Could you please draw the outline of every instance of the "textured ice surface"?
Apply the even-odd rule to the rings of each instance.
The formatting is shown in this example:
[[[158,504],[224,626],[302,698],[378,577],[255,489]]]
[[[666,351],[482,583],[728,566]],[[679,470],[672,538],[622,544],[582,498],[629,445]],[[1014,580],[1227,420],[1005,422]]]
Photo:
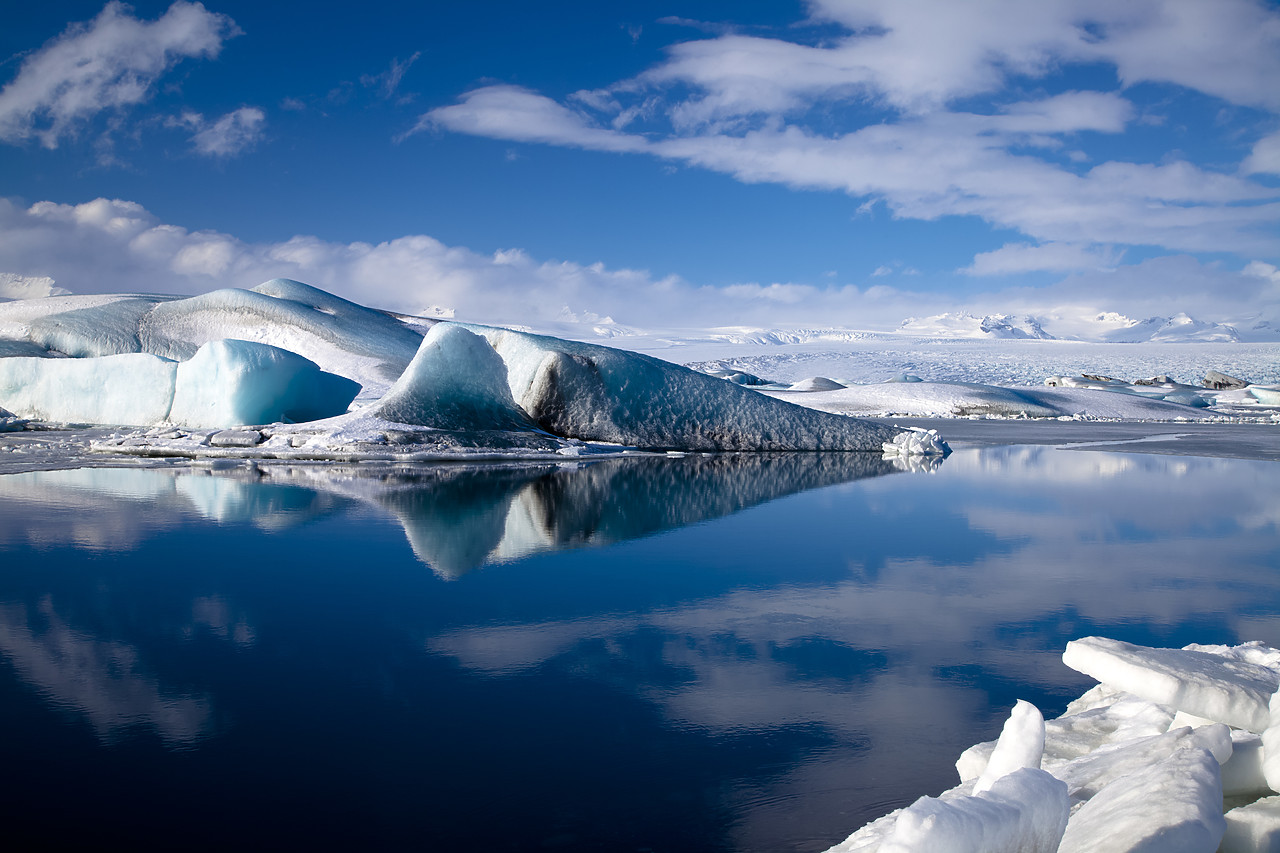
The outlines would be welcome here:
[[[1263,765],[1264,753],[1262,736],[1241,730],[1233,730],[1231,734],[1233,749],[1231,758],[1222,765],[1222,780],[1224,797],[1258,795],[1271,792],[1264,774]]]
[[[1255,661],[1261,659],[1245,650],[1238,652],[1219,647],[1219,653],[1190,649],[1154,649],[1098,637],[1088,637],[1068,643],[1063,659],[1067,665],[1100,681],[1162,705],[1254,732],[1262,732],[1270,723],[1269,701],[1280,684],[1280,674],[1274,668]]]
[[[1225,814],[1226,827],[1218,853],[1280,853],[1280,796],[1269,796],[1248,805],[1232,809]]]
[[[136,353],[88,359],[0,358],[0,401],[16,414],[28,418],[55,422],[148,425],[162,422],[168,417],[173,397],[177,367],[176,362],[151,355]]]
[[[1182,749],[1153,764],[1121,777],[1103,789],[1072,815],[1061,841],[1060,853],[1213,853],[1226,830],[1222,812],[1222,793],[1217,759],[1206,749]]]
[[[1161,735],[1118,742],[1063,764],[1054,765],[1047,768],[1053,775],[1067,783],[1073,804],[1091,799],[1108,786],[1177,752],[1189,749],[1207,749],[1219,763],[1228,761],[1232,753],[1232,745],[1229,731],[1225,725],[1216,725],[1198,729],[1184,728],[1172,730]]]
[[[471,330],[486,337],[505,362],[513,398],[538,426],[556,435],[592,441],[604,441],[643,448],[712,451],[797,450],[850,450],[877,451],[898,433],[896,429],[788,404],[720,379],[642,355],[597,346],[490,327],[467,326]]]
[[[485,339],[456,324],[440,323],[429,330],[412,362],[391,389],[372,408],[372,413],[389,421],[454,430],[497,429],[531,430],[532,425],[527,416],[516,405],[508,385],[506,364]]]

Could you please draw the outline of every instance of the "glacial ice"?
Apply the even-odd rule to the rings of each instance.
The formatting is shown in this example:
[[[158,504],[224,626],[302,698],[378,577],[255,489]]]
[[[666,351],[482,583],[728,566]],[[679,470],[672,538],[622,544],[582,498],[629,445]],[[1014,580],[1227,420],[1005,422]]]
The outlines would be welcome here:
[[[414,358],[394,385],[372,408],[373,413],[387,421],[453,430],[501,429],[508,430],[532,430],[530,420],[516,405],[507,382],[507,368],[502,359],[484,338],[456,324],[440,323],[429,330]]]
[[[60,359],[19,357],[0,359],[0,403],[25,418],[68,423],[95,424],[99,423],[145,425],[163,422],[168,417],[173,398],[178,363],[153,355],[134,353],[82,359],[64,358]]]
[[[0,400],[24,417],[54,422],[145,426],[163,423],[216,427],[328,417],[345,411],[359,387],[349,379],[321,372],[315,364],[291,352],[261,344],[230,340],[207,343],[189,361],[181,363],[150,354],[133,353],[87,358],[0,358]]]
[[[359,390],[359,384],[349,379],[321,371],[315,363],[296,354],[273,346],[240,340],[217,340],[205,344],[187,361],[178,364],[172,404],[167,420],[173,424],[201,427],[227,427],[240,425],[311,421],[343,414]]]
[[[484,336],[506,363],[512,397],[537,426],[555,435],[589,441],[607,442],[647,449],[673,449],[703,451],[812,450],[878,451],[900,431],[894,428],[838,416],[771,399],[746,388],[644,355],[505,329],[469,325],[465,328]]]

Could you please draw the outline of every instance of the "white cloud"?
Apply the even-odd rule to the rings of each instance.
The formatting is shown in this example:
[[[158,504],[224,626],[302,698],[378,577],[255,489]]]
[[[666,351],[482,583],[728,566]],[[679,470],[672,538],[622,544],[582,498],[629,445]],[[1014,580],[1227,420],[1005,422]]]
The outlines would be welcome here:
[[[1091,315],[1110,310],[1138,317],[1186,312],[1206,321],[1235,322],[1258,316],[1280,323],[1280,296],[1274,266],[1258,260],[1238,272],[1185,257],[1166,257],[1098,272],[1098,259],[1109,260],[1108,248],[1072,246],[1004,247],[983,264],[1054,269],[1053,255],[1084,259],[1087,268],[1045,288],[1012,287],[963,297],[877,285],[864,290],[851,286],[823,287],[812,284],[740,282],[726,286],[700,286],[675,276],[656,278],[645,271],[536,258],[517,248],[486,254],[444,244],[428,235],[409,235],[376,243],[337,243],[305,235],[274,243],[251,243],[221,232],[195,231],[161,221],[135,202],[101,199],[77,205],[40,202],[25,209],[0,198],[0,268],[20,280],[52,280],[77,293],[114,292],[198,293],[221,287],[251,287],[276,276],[298,279],[367,305],[410,313],[451,310],[459,320],[553,328],[564,312],[612,318],[622,325],[643,328],[708,328],[713,326],[895,328],[904,317],[949,312]],[[889,268],[907,276],[915,271],[895,265]]]
[[[390,99],[395,95],[401,81],[408,70],[421,56],[421,52],[416,52],[406,60],[402,61],[393,58],[388,69],[380,74],[376,75],[362,75],[360,79],[362,84],[368,87],[376,88],[380,96],[385,99]]]
[[[1254,146],[1249,157],[1247,157],[1242,165],[1242,172],[1246,174],[1253,174],[1266,173],[1280,176],[1280,130],[1259,140]]]
[[[86,24],[75,24],[24,60],[16,77],[0,91],[0,140],[18,144],[35,136],[46,148],[56,148],[62,138],[73,135],[81,125],[105,110],[122,110],[147,101],[158,78],[184,58],[216,57],[224,41],[240,32],[228,16],[207,11],[203,5],[178,0],[157,20],[149,22],[132,17],[128,5],[111,1],[96,18]]]
[[[1120,253],[1111,248],[1065,243],[1048,243],[1040,245],[1017,243],[1007,244],[996,250],[977,254],[972,264],[959,272],[974,276],[1003,275],[1041,271],[1054,272],[1068,272],[1080,270],[1102,270],[1113,268],[1119,259]]]
[[[265,121],[265,113],[257,107],[242,107],[210,122],[201,114],[189,111],[168,122],[172,126],[182,126],[193,132],[191,139],[194,149],[202,155],[216,157],[229,157],[239,154],[255,145],[263,136]]]
[[[1127,88],[1145,82],[1181,85],[1244,106],[1280,109],[1280,12],[1253,0],[1224,0],[1209,7],[1175,0],[1044,0],[1032,4],[1017,0],[813,0],[810,23],[838,23],[847,33],[815,44],[731,33],[674,45],[667,59],[637,76],[606,88],[572,94],[566,104],[515,86],[488,86],[423,115],[415,129],[438,128],[499,139],[643,154],[728,174],[746,183],[769,182],[799,189],[839,190],[872,203],[882,199],[894,216],[931,220],[949,216],[976,216],[997,227],[1018,230],[1034,243],[1145,245],[1183,252],[1231,252],[1259,257],[1280,254],[1280,189],[1250,180],[1246,175],[1280,169],[1280,134],[1260,141],[1239,175],[1187,162],[1173,151],[1155,151],[1152,162],[1102,162],[1083,174],[1076,164],[1094,159],[1082,149],[1088,134],[1121,134],[1142,112],[1122,92],[1070,91],[1011,100],[1011,92],[1037,91],[1022,78],[1047,79],[1068,65],[1109,65]],[[849,131],[830,131],[832,111],[869,102],[874,109]],[[992,95],[989,107],[965,111],[955,106],[959,98]]]

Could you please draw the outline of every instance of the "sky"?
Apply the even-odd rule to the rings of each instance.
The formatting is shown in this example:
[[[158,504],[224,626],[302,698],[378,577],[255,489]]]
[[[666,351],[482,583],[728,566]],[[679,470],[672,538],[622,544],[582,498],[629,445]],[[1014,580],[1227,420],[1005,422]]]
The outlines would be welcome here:
[[[496,323],[602,322],[640,329],[728,326],[891,329],[905,319],[949,312],[1032,314],[1052,325],[1111,311],[1137,319],[1185,312],[1208,322],[1280,325],[1280,2],[1252,0],[910,0],[515,2],[266,3],[241,1],[115,3],[67,1],[10,8],[0,31],[0,298],[116,292],[196,293],[289,276],[373,307]]]

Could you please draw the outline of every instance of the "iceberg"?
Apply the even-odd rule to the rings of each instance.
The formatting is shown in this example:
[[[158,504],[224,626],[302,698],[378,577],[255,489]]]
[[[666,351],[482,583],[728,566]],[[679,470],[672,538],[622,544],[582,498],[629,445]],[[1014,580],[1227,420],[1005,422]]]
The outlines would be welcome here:
[[[344,413],[360,387],[350,380],[320,371],[312,361],[272,346],[226,339],[205,344],[189,361],[181,363],[155,355],[134,353],[85,358],[0,358],[0,400],[24,417],[52,422],[146,426],[164,423],[193,426],[222,427],[280,421],[312,420]]]
[[[311,421],[343,414],[361,387],[352,380],[322,371],[315,363],[294,353],[265,344],[236,340],[218,340],[203,345],[191,359],[177,365],[172,407],[165,421],[186,426],[230,427],[239,425]]]
[[[733,451],[814,450],[879,451],[899,433],[898,429],[822,412],[767,397],[747,388],[645,355],[505,329],[467,325],[467,329],[484,336],[506,364],[513,399],[538,427],[555,435],[587,441],[606,442],[654,450]]]

